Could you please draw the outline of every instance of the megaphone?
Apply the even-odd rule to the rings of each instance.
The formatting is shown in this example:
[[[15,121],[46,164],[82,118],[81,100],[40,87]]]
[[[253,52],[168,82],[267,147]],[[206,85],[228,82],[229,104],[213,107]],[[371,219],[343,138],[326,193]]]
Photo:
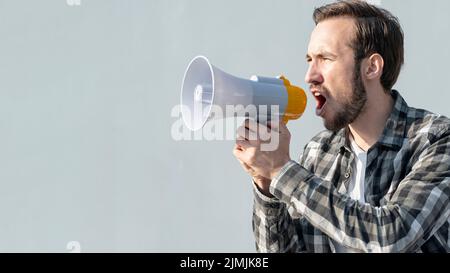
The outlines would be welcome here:
[[[278,112],[276,113],[271,112],[270,115],[276,115],[286,123],[290,120],[298,119],[303,113],[306,107],[307,99],[305,91],[297,86],[291,85],[289,81],[283,75],[275,78],[256,76],[252,76],[249,80],[236,77],[227,73],[212,65],[206,57],[202,56],[196,56],[189,64],[184,74],[181,91],[181,98],[182,114],[183,120],[187,128],[194,131],[202,128],[210,118],[210,114],[212,106],[217,106],[224,110],[227,105],[240,105],[245,107],[253,105],[260,109],[262,105],[267,109],[272,109],[271,106],[277,106]],[[257,118],[256,115],[250,118]]]

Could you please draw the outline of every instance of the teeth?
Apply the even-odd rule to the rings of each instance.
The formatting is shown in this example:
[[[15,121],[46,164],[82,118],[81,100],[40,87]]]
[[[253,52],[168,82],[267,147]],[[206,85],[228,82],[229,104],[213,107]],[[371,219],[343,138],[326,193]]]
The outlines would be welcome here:
[[[318,97],[319,95],[320,97],[320,93],[318,92],[314,92],[314,94],[313,92],[314,96]]]

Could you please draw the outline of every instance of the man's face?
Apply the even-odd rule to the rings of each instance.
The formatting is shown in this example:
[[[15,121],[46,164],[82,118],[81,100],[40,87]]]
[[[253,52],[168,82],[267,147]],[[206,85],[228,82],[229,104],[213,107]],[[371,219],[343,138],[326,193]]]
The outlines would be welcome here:
[[[354,55],[354,51],[350,46],[355,32],[355,28],[353,19],[340,17],[328,19],[321,22],[316,26],[311,35],[310,42],[308,47],[307,60],[309,64],[309,68],[305,78],[306,83],[310,84],[310,89],[317,101],[316,114],[324,119],[324,124],[327,129],[336,131],[348,125],[354,121],[362,111],[367,99],[366,92],[361,77],[360,64],[355,64]]]

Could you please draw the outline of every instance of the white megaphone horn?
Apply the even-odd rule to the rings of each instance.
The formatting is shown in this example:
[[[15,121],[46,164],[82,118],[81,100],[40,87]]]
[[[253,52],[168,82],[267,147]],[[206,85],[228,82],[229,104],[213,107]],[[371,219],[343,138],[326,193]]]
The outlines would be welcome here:
[[[185,125],[191,130],[197,130],[202,128],[210,117],[211,107],[217,106],[224,110],[227,105],[241,105],[245,107],[250,105],[259,106],[267,106],[267,109],[271,109],[271,106],[278,106],[278,111],[277,115],[286,123],[290,120],[298,119],[303,113],[306,107],[307,99],[305,91],[299,87],[291,85],[289,81],[284,77],[272,78],[256,76],[252,76],[250,80],[242,79],[226,73],[211,64],[207,58],[203,56],[196,56],[189,64],[185,72],[182,85],[181,96],[182,115]],[[194,109],[200,109],[200,111],[194,111]]]

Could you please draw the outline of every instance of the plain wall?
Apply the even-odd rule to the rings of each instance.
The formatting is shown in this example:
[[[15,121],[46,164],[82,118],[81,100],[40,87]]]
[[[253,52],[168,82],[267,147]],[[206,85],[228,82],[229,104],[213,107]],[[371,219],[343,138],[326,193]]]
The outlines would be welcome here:
[[[313,29],[312,10],[328,1],[268,0],[229,1],[185,0],[81,0],[80,5],[70,5],[74,0],[0,0],[0,252],[67,252],[68,242],[77,241],[84,252],[255,252],[251,226],[252,190],[249,178],[232,155],[233,141],[174,141],[170,130],[178,118],[171,116],[171,111],[179,102],[181,81],[188,62],[198,54],[206,55],[213,64],[234,75],[247,78],[254,74],[267,76],[286,75],[292,83],[305,87],[304,77],[307,67],[305,56],[310,33]],[[399,17],[405,33],[406,62],[396,87],[411,105],[449,116],[450,86],[449,82],[450,44],[450,2],[445,0],[425,1],[384,0],[379,3]],[[314,115],[315,102],[310,94],[306,112],[301,119],[287,124],[292,134],[291,157],[297,159],[307,141],[323,128],[321,119]]]

